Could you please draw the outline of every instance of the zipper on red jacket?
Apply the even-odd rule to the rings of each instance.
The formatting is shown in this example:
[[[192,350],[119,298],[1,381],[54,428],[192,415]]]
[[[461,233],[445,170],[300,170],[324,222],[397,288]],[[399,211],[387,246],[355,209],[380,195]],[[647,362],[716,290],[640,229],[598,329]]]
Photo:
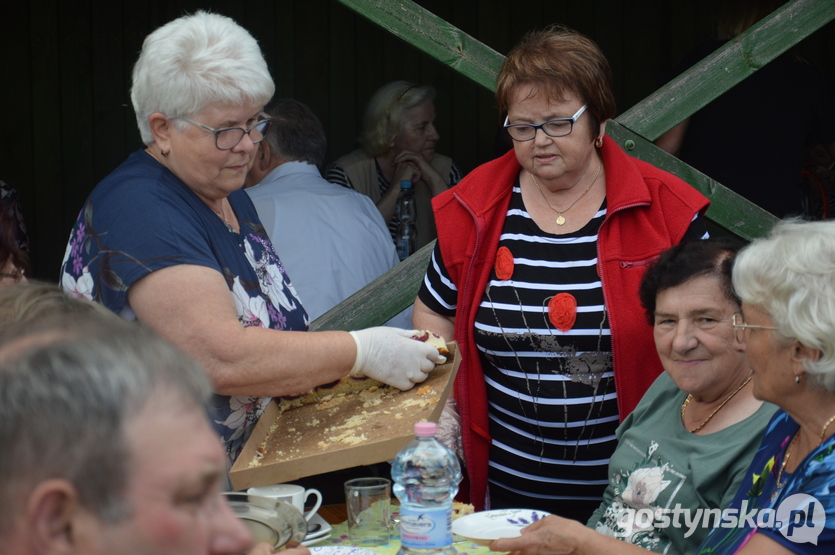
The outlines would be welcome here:
[[[474,265],[475,255],[478,251],[483,231],[478,218],[475,213],[463,199],[459,196],[457,192],[453,192],[453,196],[468,213],[473,218],[476,235],[474,249],[467,268],[464,284],[467,289],[462,291],[462,298],[467,299],[469,290],[472,286],[471,281],[471,274]],[[470,426],[469,417],[469,405],[470,401],[467,397],[467,403],[466,410],[458,410],[462,420],[462,425]],[[462,445],[466,457],[470,449],[469,440]],[[468,321],[461,324],[469,326]],[[467,421],[464,423],[465,413]],[[464,442],[464,438],[462,434],[462,442]]]
[[[480,245],[480,241],[482,236],[482,230],[478,218],[474,212],[462,198],[454,191],[453,196],[465,209],[469,213],[473,220],[476,231],[476,241],[474,246],[473,255],[477,252]],[[474,262],[475,256],[470,258],[465,279],[465,283],[469,288],[470,284],[470,277]],[[464,291],[466,294],[468,291]]]
[[[620,267],[625,269],[628,268],[639,267],[644,266],[651,263],[660,258],[660,255],[643,260],[639,261],[622,261],[619,263]]]
[[[598,238],[596,246],[597,256],[598,264],[597,262],[598,273],[601,283],[601,289],[604,300],[604,311],[608,306],[604,277],[604,267],[602,263],[600,248],[600,232],[614,214],[623,210],[643,206],[647,206],[651,203],[637,203],[624,206],[611,211],[607,210],[607,214],[598,231]],[[619,392],[618,379],[618,373],[614,371],[616,367],[615,346],[614,341],[612,341],[612,366],[616,392]],[[618,393],[617,400],[620,422],[625,418],[622,397]],[[611,337],[615,338],[615,330],[614,321],[606,315],[610,322],[610,329]]]

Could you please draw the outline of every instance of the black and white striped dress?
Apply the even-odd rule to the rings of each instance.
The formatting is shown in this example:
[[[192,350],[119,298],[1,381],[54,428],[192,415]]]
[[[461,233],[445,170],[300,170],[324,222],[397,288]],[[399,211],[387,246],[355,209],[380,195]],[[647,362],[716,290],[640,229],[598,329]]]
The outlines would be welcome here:
[[[605,203],[586,226],[577,232],[558,236],[541,231],[525,210],[517,179],[498,247],[507,247],[514,259],[512,277],[498,280],[494,267],[475,320],[475,340],[479,350],[487,387],[492,443],[489,466],[489,488],[492,508],[509,507],[538,508],[584,521],[599,504],[607,482],[608,459],[616,446],[615,432],[619,419],[612,364],[610,331],[604,307],[602,287],[597,272],[597,232],[606,215]],[[437,246],[419,297],[428,307],[443,315],[455,315],[457,290],[447,274]],[[548,320],[548,301],[558,293],[570,293],[578,300],[575,326],[563,333]]]

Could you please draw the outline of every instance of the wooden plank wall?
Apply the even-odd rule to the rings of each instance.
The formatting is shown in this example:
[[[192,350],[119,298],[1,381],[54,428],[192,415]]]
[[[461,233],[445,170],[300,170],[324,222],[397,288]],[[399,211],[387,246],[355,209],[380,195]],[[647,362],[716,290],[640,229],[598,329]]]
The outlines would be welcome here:
[[[325,123],[334,158],[354,148],[364,104],[378,86],[398,78],[433,84],[438,89],[437,110],[442,152],[447,153],[466,171],[493,157],[498,116],[489,93],[332,0],[240,0],[221,2],[205,0],[113,0],[109,2],[44,0],[6,4],[0,11],[0,45],[2,49],[0,99],[5,110],[0,122],[0,178],[19,190],[30,234],[35,277],[55,281],[69,231],[82,204],[92,187],[134,150],[141,146],[129,98],[130,70],[145,36],[153,29],[186,12],[204,8],[231,16],[258,38],[277,84],[277,95],[294,97],[310,105]],[[689,49],[708,37],[718,0],[467,0],[422,0],[418,3],[498,51],[505,52],[528,30],[559,22],[589,35],[599,43],[612,65],[619,108],[624,111],[657,88],[659,76],[670,69]],[[829,24],[804,42],[799,51],[835,82],[835,26]]]

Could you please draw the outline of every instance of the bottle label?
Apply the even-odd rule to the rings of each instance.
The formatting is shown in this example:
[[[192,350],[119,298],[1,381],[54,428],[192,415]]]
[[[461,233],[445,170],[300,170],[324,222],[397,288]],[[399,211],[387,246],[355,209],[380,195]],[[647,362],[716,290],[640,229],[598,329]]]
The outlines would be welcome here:
[[[400,509],[401,544],[405,547],[415,549],[437,548],[436,549],[444,548],[452,544],[452,510],[451,505],[429,508],[413,508],[403,504]]]

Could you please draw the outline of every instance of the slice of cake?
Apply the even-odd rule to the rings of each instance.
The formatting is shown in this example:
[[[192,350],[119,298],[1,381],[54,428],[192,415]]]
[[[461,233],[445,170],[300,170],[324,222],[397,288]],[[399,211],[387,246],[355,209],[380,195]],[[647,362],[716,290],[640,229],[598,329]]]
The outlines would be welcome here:
[[[420,330],[413,334],[411,338],[428,343],[437,349],[442,356],[449,356],[449,351],[446,346],[446,341],[441,337],[427,330]]]
[[[472,513],[474,512],[474,506],[471,504],[467,504],[457,501],[453,501],[453,520]]]

